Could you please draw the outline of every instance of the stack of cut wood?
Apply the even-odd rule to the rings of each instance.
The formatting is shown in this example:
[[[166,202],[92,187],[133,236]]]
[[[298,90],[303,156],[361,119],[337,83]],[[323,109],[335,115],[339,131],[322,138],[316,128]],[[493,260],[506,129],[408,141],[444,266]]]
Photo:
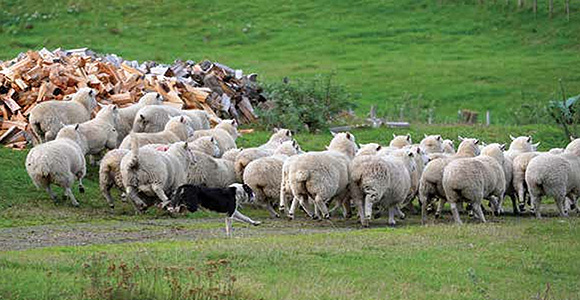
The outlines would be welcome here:
[[[26,146],[28,125],[28,115],[37,103],[49,100],[60,100],[82,87],[91,87],[98,92],[97,100],[102,104],[116,104],[122,108],[136,102],[145,92],[156,91],[163,95],[167,104],[185,109],[203,109],[215,117],[236,119],[241,123],[253,122],[257,118],[252,107],[257,103],[265,101],[256,80],[257,74],[243,75],[242,70],[235,70],[226,66],[208,61],[197,62],[176,60],[172,65],[158,64],[154,62],[139,63],[135,61],[127,61],[113,54],[100,55],[84,48],[83,49],[65,50],[58,49],[51,51],[46,49],[22,53],[12,60],[0,63],[0,144],[5,144],[9,147],[20,149]]]

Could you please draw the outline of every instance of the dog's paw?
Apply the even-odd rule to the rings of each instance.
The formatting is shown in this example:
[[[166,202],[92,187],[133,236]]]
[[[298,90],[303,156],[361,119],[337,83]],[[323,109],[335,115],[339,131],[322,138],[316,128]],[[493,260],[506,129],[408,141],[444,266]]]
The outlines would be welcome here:
[[[254,226],[258,226],[261,225],[261,222],[259,221],[255,221],[251,224]]]

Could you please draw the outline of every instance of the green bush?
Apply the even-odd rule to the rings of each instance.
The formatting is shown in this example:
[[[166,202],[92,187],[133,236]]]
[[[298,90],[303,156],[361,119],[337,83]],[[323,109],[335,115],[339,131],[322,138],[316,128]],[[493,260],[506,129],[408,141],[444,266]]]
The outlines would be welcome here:
[[[267,129],[278,127],[287,128],[296,131],[306,131],[313,132],[327,127],[329,122],[333,121],[340,112],[350,109],[354,107],[352,95],[347,92],[344,87],[338,84],[333,81],[334,74],[327,75],[318,75],[311,79],[285,80],[282,82],[273,82],[264,84],[264,89],[266,97],[269,101],[256,109],[260,117],[260,123]]]

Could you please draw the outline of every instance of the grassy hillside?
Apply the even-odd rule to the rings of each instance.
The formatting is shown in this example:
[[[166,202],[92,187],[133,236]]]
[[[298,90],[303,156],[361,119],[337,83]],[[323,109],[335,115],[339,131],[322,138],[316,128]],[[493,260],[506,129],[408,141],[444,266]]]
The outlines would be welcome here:
[[[402,106],[407,118],[420,116],[402,104],[409,103],[417,109],[435,108],[436,121],[454,121],[458,109],[492,110],[492,122],[499,124],[511,123],[511,114],[524,103],[538,104],[546,100],[557,87],[557,79],[562,78],[571,92],[579,92],[580,76],[574,67],[580,63],[580,24],[577,3],[573,1],[571,21],[567,23],[562,15],[562,1],[555,1],[559,12],[553,20],[548,19],[542,5],[537,20],[529,10],[516,11],[515,4],[508,8],[501,4],[482,6],[464,3],[475,1],[403,0],[367,1],[282,1],[278,0],[234,1],[136,1],[91,1],[1,0],[3,10],[0,14],[0,59],[7,59],[26,49],[89,47],[101,52],[113,52],[130,59],[169,61],[179,58],[199,60],[209,58],[239,68],[260,73],[263,80],[280,80],[283,76],[293,77],[335,72],[337,80],[359,95],[359,112],[366,112],[371,104],[379,103],[379,113],[397,117]]]

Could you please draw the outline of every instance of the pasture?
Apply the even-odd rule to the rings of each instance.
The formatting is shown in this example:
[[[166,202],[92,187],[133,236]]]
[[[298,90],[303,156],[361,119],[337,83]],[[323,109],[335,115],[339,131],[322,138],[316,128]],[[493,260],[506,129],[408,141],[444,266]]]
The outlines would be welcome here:
[[[65,199],[54,205],[44,191],[35,189],[23,166],[28,151],[14,151],[1,147],[0,152],[0,299],[426,299],[580,299],[580,218],[573,212],[569,218],[558,218],[553,200],[544,200],[544,219],[536,220],[528,213],[519,217],[511,215],[511,200],[504,201],[506,216],[490,217],[485,225],[463,215],[464,226],[454,226],[447,206],[441,220],[430,214],[427,226],[421,226],[419,215],[409,215],[392,229],[383,218],[371,221],[371,227],[364,230],[355,218],[345,220],[336,214],[330,220],[314,221],[299,212],[296,220],[270,219],[266,211],[244,206],[241,211],[264,223],[256,228],[234,222],[234,237],[226,239],[223,216],[208,212],[186,213],[174,218],[155,208],[137,216],[129,203],[119,203],[112,213],[98,190],[98,167],[89,167],[83,195],[74,190],[81,207],[75,208]],[[568,141],[543,110],[546,102],[556,94],[560,78],[570,94],[578,93],[580,29],[578,2],[571,0],[571,21],[567,23],[561,9],[563,1],[555,1],[559,9],[553,19],[547,18],[546,1],[541,1],[537,19],[528,8],[505,7],[505,1],[485,1],[485,6],[462,0],[299,1],[203,1],[92,1],[0,0],[0,59],[7,60],[28,49],[86,47],[102,53],[116,53],[128,59],[170,62],[176,59],[213,60],[260,75],[261,82],[281,81],[283,77],[308,79],[315,74],[334,74],[332,78],[355,96],[357,116],[363,117],[374,103],[380,117],[411,119],[410,129],[352,130],[358,142],[387,144],[394,134],[410,134],[416,143],[426,134],[440,134],[457,142],[457,135],[478,138],[486,142],[510,143],[509,135],[532,135],[542,151],[566,145]],[[490,127],[457,125],[457,109],[491,110],[492,123]],[[300,134],[295,137],[305,151],[322,150],[331,139],[330,133]],[[258,131],[238,138],[238,147],[251,147],[266,142],[270,132]],[[434,109],[434,123],[446,125],[425,125],[428,109]]]

